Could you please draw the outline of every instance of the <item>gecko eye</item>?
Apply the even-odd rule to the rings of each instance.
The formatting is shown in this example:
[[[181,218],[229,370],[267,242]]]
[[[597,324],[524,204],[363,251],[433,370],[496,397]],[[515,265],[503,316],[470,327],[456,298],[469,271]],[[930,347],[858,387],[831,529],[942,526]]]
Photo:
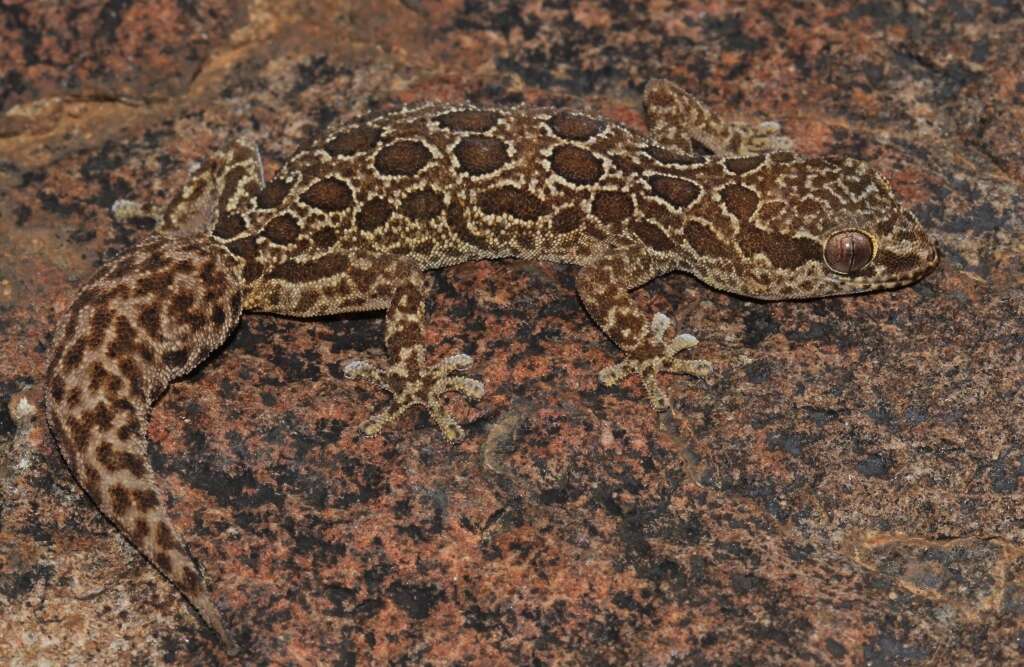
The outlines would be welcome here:
[[[829,269],[840,274],[851,274],[863,268],[872,260],[874,253],[873,243],[870,237],[862,232],[854,230],[845,230],[833,234],[826,242],[824,250],[824,259]]]

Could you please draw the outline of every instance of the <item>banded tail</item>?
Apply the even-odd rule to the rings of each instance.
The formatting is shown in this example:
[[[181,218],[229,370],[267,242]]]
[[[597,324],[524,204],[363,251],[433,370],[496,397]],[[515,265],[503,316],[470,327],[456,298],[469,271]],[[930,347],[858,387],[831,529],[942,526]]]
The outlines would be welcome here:
[[[131,543],[177,587],[233,654],[238,649],[211,599],[206,582],[168,518],[164,494],[157,484],[147,453],[147,428],[151,406],[173,379],[188,373],[222,343],[240,319],[243,291],[240,261],[209,237],[172,238],[156,235],[131,249],[101,269],[80,291],[56,331],[46,378],[46,419],[72,472],[103,513],[127,536]]]

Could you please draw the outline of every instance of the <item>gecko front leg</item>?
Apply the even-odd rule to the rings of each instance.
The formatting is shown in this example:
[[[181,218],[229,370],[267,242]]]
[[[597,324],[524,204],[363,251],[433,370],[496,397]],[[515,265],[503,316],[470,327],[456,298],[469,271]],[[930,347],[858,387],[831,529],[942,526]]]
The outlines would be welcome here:
[[[679,352],[694,347],[698,341],[691,334],[680,334],[669,340],[664,340],[672,321],[662,313],[656,313],[649,321],[631,300],[629,291],[673,269],[668,262],[642,243],[629,242],[607,249],[584,267],[577,276],[576,287],[584,306],[606,335],[629,356],[626,360],[602,369],[599,374],[600,381],[607,386],[615,385],[630,375],[638,374],[654,409],[661,411],[670,408],[670,402],[656,380],[659,372],[680,373],[703,378],[710,373],[710,366],[706,361],[675,358]]]

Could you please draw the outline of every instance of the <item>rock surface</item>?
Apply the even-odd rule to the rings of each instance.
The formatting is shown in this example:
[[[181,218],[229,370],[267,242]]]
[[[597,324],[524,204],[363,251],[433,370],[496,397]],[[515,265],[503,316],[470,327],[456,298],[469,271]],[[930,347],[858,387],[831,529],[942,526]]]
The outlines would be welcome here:
[[[544,103],[586,108],[640,127],[639,88],[651,76],[671,77],[725,113],[780,120],[802,152],[852,154],[880,168],[942,246],[943,264],[913,288],[856,298],[770,304],[734,299],[677,274],[641,289],[646,307],[668,313],[701,339],[700,353],[717,367],[710,386],[666,378],[676,413],[659,417],[646,408],[635,383],[609,391],[596,385],[596,370],[619,357],[576,301],[571,268],[515,261],[468,264],[437,273],[430,338],[435,354],[472,353],[489,392],[479,404],[455,403],[469,438],[451,448],[421,414],[408,415],[382,437],[360,440],[355,427],[383,397],[341,377],[346,360],[382,357],[383,320],[367,316],[300,320],[248,315],[226,347],[157,403],[150,431],[152,459],[174,499],[174,519],[208,572],[218,606],[247,647],[246,661],[267,664],[956,664],[1024,661],[1024,136],[1024,8],[1017,2],[718,2],[682,9],[675,2],[436,0],[337,3],[139,0],[63,3],[6,0],[0,14],[0,663],[210,664],[226,657],[174,589],[112,529],[73,481],[44,429],[40,383],[52,325],[91,271],[149,231],[112,221],[107,209],[119,196],[166,202],[194,164],[238,135],[258,137],[269,171],[330,122],[388,105],[424,99]]]

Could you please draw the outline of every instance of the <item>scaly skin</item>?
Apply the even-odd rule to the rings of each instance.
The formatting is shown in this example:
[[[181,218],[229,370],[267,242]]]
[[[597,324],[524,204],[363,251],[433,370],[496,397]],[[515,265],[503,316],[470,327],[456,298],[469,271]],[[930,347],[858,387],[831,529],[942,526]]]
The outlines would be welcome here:
[[[353,360],[345,369],[350,377],[368,380],[394,395],[390,406],[366,422],[365,432],[375,434],[411,406],[423,405],[450,441],[463,435],[439,400],[449,390],[480,398],[484,385],[460,374],[472,361],[459,353],[431,365],[424,346],[426,271],[472,260],[512,256],[580,265],[577,287],[583,306],[627,358],[598,373],[607,385],[637,373],[655,409],[671,406],[656,377],[661,371],[704,376],[710,369],[702,360],[676,358],[698,342],[689,334],[671,335],[672,321],[660,312],[646,317],[631,300],[629,291],[668,271],[686,271],[718,289],[763,299],[811,298],[897,287],[919,279],[938,262],[937,251],[914,216],[900,206],[886,181],[858,160],[794,156],[776,124],[727,124],[671,83],[654,80],[644,93],[650,137],[585,114],[549,109],[496,109],[424,104],[336,128],[317,144],[294,155],[270,183],[265,183],[256,145],[243,140],[209,161],[158,215],[130,202],[118,202],[115,216],[155,215],[158,232],[105,267],[83,287],[57,330],[47,376],[47,420],[74,474],[107,517],[177,586],[232,652],[236,650],[199,571],[170,522],[145,452],[148,410],[172,379],[184,375],[224,341],[244,310],[305,316],[385,309],[387,368]]]

